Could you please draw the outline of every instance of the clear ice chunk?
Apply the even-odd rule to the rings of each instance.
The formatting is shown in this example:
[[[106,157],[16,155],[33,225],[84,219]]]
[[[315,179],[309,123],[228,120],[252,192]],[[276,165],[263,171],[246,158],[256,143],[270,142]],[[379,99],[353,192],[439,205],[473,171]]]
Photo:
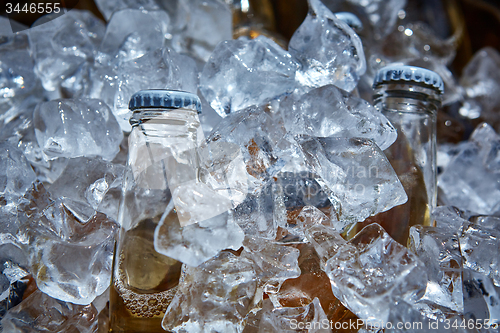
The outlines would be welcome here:
[[[279,185],[271,181],[261,189],[255,193],[248,193],[244,201],[237,206],[234,210],[234,216],[235,220],[242,229],[246,235],[275,240],[277,232],[279,226],[284,226],[286,221],[286,214],[285,205],[283,200],[283,194]]]
[[[300,274],[300,269],[298,265],[299,250],[292,247],[287,246],[261,238],[252,238],[248,237],[244,244],[245,250],[241,255],[242,257],[249,258],[255,263],[258,268],[256,270],[259,281],[259,286],[263,286],[263,290],[268,294],[276,294],[285,280],[298,277]]]
[[[340,248],[344,246],[346,242],[339,233],[332,228],[324,225],[316,224],[306,230],[306,234],[307,238],[314,248],[317,254],[321,264],[324,267],[327,261],[333,257],[340,249]]]
[[[106,160],[112,160],[118,152],[123,135],[117,121],[107,105],[100,100],[90,99],[70,100],[55,100],[42,103],[37,106],[34,116],[35,132],[38,144],[42,149],[48,160],[52,160],[61,157],[71,158],[83,156],[89,157],[94,156],[100,156]]]
[[[165,44],[169,21],[169,17],[167,13],[163,11],[146,11],[128,8],[114,13],[106,27],[106,31],[99,49],[98,62],[104,65],[110,64],[119,65],[123,62],[139,58],[149,52],[160,48]]]
[[[38,332],[63,333],[67,332],[82,333],[91,333],[97,330],[97,310],[91,305],[77,305],[55,299],[45,294],[39,290],[36,290],[22,302],[8,312],[1,322],[4,332],[10,332],[14,333],[23,332]]]
[[[173,48],[180,53],[187,54],[203,63],[207,62],[217,44],[223,41],[232,39],[232,12],[227,2],[219,0],[179,0],[175,15],[182,17],[184,27],[177,32],[174,30],[172,41]]]
[[[103,214],[97,213],[88,222],[83,223],[74,217],[61,201],[57,200],[42,210],[39,216],[39,225],[31,223],[27,226],[30,237],[29,251],[30,255],[29,259],[32,272],[40,290],[50,296],[66,302],[85,305],[90,304],[97,296],[102,294],[108,287],[110,282],[115,236],[117,225]]]
[[[171,202],[167,208],[155,230],[154,241],[154,246],[156,251],[162,254],[180,261],[189,266],[198,266],[217,255],[221,250],[226,249],[238,250],[242,245],[244,235],[241,229],[234,221],[230,211],[224,212],[211,218],[203,220],[197,223],[181,226],[176,212],[173,208],[173,202]]]
[[[356,86],[360,76],[364,74],[366,69],[366,63],[362,44],[360,39],[351,27],[337,17],[319,0],[309,0],[309,12],[305,20],[293,35],[289,43],[289,52],[301,65],[296,75],[297,81],[308,87],[320,87],[329,84],[333,84],[342,89],[352,91]]]
[[[272,310],[263,312],[259,328],[259,332],[279,332],[288,333],[297,332],[320,333],[327,333],[331,332],[329,323],[330,323],[322,307],[318,298],[314,298],[312,302],[305,306],[301,307],[279,307]]]
[[[500,262],[498,256],[494,254],[500,253],[500,231],[488,228],[475,223],[465,223],[462,228],[462,232],[460,236],[460,249],[462,254],[464,267],[487,276],[492,279],[496,286],[500,286]]]
[[[497,169],[498,161],[498,147],[500,147],[500,136],[487,124],[482,124],[476,128],[467,144],[460,145],[461,151],[451,160],[446,168],[438,178],[438,186],[442,194],[440,198],[444,204],[454,206],[480,214],[487,215],[492,215],[500,210],[500,174]]]
[[[327,85],[310,91],[303,95],[293,94],[284,99],[280,104],[280,111],[283,117],[286,129],[293,134],[303,134],[320,137],[359,137],[373,140],[382,150],[386,149],[397,139],[397,132],[387,118],[366,101],[336,87],[331,85]]]
[[[243,331],[245,316],[255,307],[253,303],[257,290],[257,281],[254,263],[249,259],[226,252],[222,252],[221,254],[197,267],[184,266],[179,283],[179,289],[167,310],[161,326],[166,330],[176,332],[239,332]]]
[[[270,99],[293,91],[295,87],[295,75],[298,65],[289,53],[285,51],[273,41],[263,36],[260,36],[252,40],[242,39],[226,41],[219,43],[201,72],[199,89],[205,98],[216,112],[222,117],[226,117],[230,113],[234,113],[253,105],[261,105],[266,99]]]
[[[382,151],[370,140],[359,138],[316,138],[303,135],[298,137],[297,141],[309,164],[317,175],[324,190],[328,194],[335,211],[338,222],[335,226],[336,230],[341,230],[351,223],[364,221],[367,217],[407,202],[407,196],[396,174]]]
[[[24,200],[24,196],[36,180],[36,176],[32,168],[21,150],[3,141],[0,145],[0,198],[1,202],[0,209],[0,224],[1,226],[0,237],[15,237],[19,228],[18,213],[18,207]]]
[[[417,256],[395,241],[377,224],[370,224],[364,228],[353,238],[343,246],[339,248],[337,253],[327,261],[325,271],[330,279],[334,295],[345,305],[361,319],[387,322],[390,312],[390,305],[401,299],[412,305],[421,298],[426,288],[427,280],[424,263],[419,260]]]
[[[416,254],[425,264],[428,277],[426,292],[417,306],[421,308],[421,312],[429,311],[428,317],[440,315],[442,319],[448,317],[450,313],[463,313],[464,309],[463,301],[462,262],[462,256],[460,252],[460,245],[456,230],[426,226],[415,226],[410,228],[410,239],[409,250]]]
[[[499,119],[496,111],[500,105],[500,98],[496,93],[500,88],[500,74],[498,70],[500,63],[500,53],[493,48],[487,47],[478,51],[465,67],[462,74],[460,81],[465,93],[466,99],[464,104],[459,111],[462,116],[474,119],[480,117],[493,123],[498,123]]]
[[[29,41],[27,35],[22,33],[6,37],[2,37],[2,43],[0,47],[0,119],[6,116],[5,113],[10,109],[33,93],[39,84],[39,82],[34,71],[34,62],[33,58],[30,54],[30,50]]]
[[[269,114],[266,109],[273,107],[267,104],[258,107],[250,107],[242,112],[230,114],[218,124],[207,139],[208,144],[213,144],[217,142],[227,142],[236,144],[240,147],[243,160],[246,166],[246,170],[250,194],[260,188],[280,171],[292,157],[293,149],[292,144],[287,137],[285,128],[275,114]]]
[[[231,204],[228,208],[234,208],[244,201],[248,191],[248,177],[245,164],[243,158],[239,145],[230,142],[216,141],[197,148],[200,164],[199,175],[200,181],[207,185],[215,192],[217,196],[221,196],[225,199],[229,200]]]
[[[331,226],[331,222],[329,218],[320,210],[314,206],[304,206],[294,221],[287,220],[286,229],[293,234],[305,237],[307,229],[311,228],[317,225]]]
[[[98,157],[92,159],[81,157],[80,158],[70,159],[65,169],[58,179],[50,186],[49,191],[52,197],[61,198],[67,208],[82,220],[87,220],[102,208],[101,203],[107,194],[108,190],[112,188],[121,187],[124,166],[105,161]],[[118,210],[119,198],[108,198],[107,202],[108,208],[106,212],[110,213],[108,216],[116,219]],[[113,212],[109,205],[113,206],[117,210]]]
[[[122,10],[129,9],[154,10],[161,9],[155,0],[122,0],[116,1],[96,0],[95,2],[99,10],[106,20],[109,21],[113,14],[114,13]],[[140,28],[138,25],[136,28]]]
[[[62,97],[60,89],[64,81],[79,80],[84,85],[88,84],[88,80],[82,77],[94,60],[95,54],[104,34],[105,28],[104,23],[88,11],[73,9],[65,14],[53,19],[49,16],[40,18],[29,31],[30,44],[35,61],[35,70],[46,90],[53,93],[56,98]],[[78,97],[82,94],[85,86],[79,91],[74,91],[70,97]]]

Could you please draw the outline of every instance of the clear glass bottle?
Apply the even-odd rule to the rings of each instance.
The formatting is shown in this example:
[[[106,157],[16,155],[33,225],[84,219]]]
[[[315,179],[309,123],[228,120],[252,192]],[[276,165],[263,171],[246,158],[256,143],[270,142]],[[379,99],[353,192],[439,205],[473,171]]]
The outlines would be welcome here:
[[[163,90],[142,90],[133,95],[128,106],[133,112],[130,121],[132,128],[129,138],[129,152],[118,219],[122,227],[116,244],[110,300],[110,332],[165,332],[160,325],[164,314],[176,291],[181,269],[180,262],[156,252],[154,248],[154,232],[171,199],[171,190],[183,183],[197,179],[198,165],[196,154],[197,134],[200,125],[198,114],[201,109],[201,102],[197,96],[186,92]],[[169,214],[166,218],[178,218],[173,214]]]
[[[432,71],[418,67],[398,65],[391,65],[381,69],[376,76],[374,82],[374,106],[389,119],[398,132],[398,136],[396,142],[384,151],[399,178],[408,196],[408,200],[405,204],[394,207],[388,211],[369,218],[362,224],[361,228],[369,223],[378,222],[397,241],[406,246],[410,227],[414,225],[430,225],[430,214],[436,206],[437,197],[436,184],[436,117],[441,104],[440,97],[443,92],[443,82],[440,76]]]

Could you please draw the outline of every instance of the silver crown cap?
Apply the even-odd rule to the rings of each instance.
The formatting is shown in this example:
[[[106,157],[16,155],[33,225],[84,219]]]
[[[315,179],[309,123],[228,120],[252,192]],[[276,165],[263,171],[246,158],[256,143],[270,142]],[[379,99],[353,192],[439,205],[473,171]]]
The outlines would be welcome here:
[[[414,66],[398,65],[389,65],[379,70],[375,77],[373,85],[374,88],[381,84],[392,82],[396,82],[419,83],[428,86],[437,90],[442,94],[444,93],[444,84],[442,78],[436,72],[426,69]]]

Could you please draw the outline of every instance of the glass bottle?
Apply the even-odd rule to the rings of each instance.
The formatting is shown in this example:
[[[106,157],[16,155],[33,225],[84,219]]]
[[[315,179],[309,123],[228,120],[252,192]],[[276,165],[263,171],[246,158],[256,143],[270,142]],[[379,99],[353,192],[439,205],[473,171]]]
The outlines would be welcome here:
[[[129,138],[129,154],[123,184],[123,193],[118,218],[122,228],[116,245],[112,282],[110,293],[110,332],[165,332],[160,325],[164,314],[176,291],[181,270],[181,262],[156,252],[154,246],[154,235],[155,229],[171,200],[171,191],[181,184],[197,179],[198,165],[196,154],[197,134],[200,123],[197,115],[201,109],[201,102],[197,96],[188,92],[161,90],[142,90],[133,95],[128,106],[133,113],[130,120],[132,128]],[[177,218],[176,214],[169,213],[166,218]]]
[[[286,47],[287,43],[283,37],[276,32],[274,11],[272,4],[269,0],[227,0],[232,8],[233,18],[233,38],[236,39],[243,36],[253,39],[261,35],[269,38],[273,40],[282,47]]]
[[[374,106],[387,117],[396,129],[398,134],[397,140],[384,152],[399,178],[408,196],[408,201],[403,204],[369,218],[355,229],[359,230],[369,223],[378,222],[397,241],[406,246],[410,227],[414,225],[430,225],[430,214],[436,206],[437,197],[436,184],[436,119],[438,110],[441,104],[440,97],[443,92],[443,82],[440,76],[432,71],[418,67],[398,65],[391,65],[381,69],[377,74],[374,81]]]

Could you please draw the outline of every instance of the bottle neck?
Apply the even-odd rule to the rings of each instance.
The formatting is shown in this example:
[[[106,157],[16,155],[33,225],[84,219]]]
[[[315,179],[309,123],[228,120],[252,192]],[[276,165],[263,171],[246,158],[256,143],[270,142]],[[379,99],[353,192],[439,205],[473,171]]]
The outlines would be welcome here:
[[[418,113],[427,113],[435,116],[441,104],[440,92],[430,87],[411,84],[406,84],[391,83],[387,84],[382,84],[375,88],[373,98],[375,107],[380,111]]]

